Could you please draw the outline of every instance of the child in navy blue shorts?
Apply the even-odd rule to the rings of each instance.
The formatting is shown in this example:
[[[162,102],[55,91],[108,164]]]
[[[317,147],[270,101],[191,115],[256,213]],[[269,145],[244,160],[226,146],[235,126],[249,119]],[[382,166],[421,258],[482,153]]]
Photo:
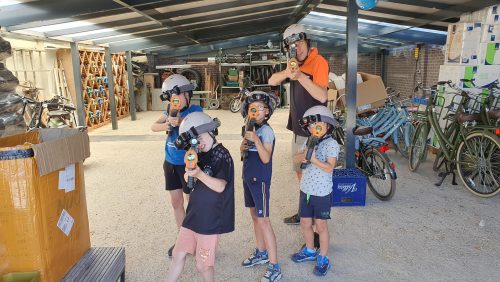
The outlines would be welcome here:
[[[305,161],[305,150],[295,156],[294,161],[307,164],[303,171],[303,175],[300,185],[300,220],[301,228],[306,244],[300,251],[292,255],[291,259],[295,262],[312,261],[316,260],[316,265],[312,273],[318,276],[323,276],[327,274],[328,270],[331,266],[328,256],[329,240],[329,234],[327,222],[330,217],[332,186],[333,188],[332,173],[336,165],[336,161],[339,151],[339,145],[330,135],[336,122],[331,112],[324,106],[314,106],[307,110],[299,122],[306,132],[312,133],[316,130],[319,134],[319,140],[313,152],[309,163]],[[320,239],[320,246],[319,250],[314,248],[314,241],[313,220]]]
[[[272,158],[275,141],[274,132],[267,122],[273,112],[276,105],[274,97],[262,91],[253,91],[245,100],[242,106],[242,116],[248,120],[251,116],[255,123],[255,127],[253,131],[248,131],[244,133],[244,138],[241,144],[240,151],[244,157],[243,162],[243,182],[245,206],[249,208],[253,223],[256,241],[256,249],[250,256],[242,262],[242,266],[247,267],[269,263],[265,274],[261,281],[276,281],[280,279],[282,275],[281,269],[277,259],[277,247],[275,235],[269,217],[270,186],[272,173]]]

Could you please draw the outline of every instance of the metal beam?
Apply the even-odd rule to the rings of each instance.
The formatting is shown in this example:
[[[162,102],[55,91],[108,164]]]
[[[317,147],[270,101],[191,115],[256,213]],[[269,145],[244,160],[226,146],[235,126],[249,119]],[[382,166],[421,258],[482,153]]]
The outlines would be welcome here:
[[[164,46],[148,49],[147,52],[152,52],[159,51],[158,53],[163,57],[176,57],[195,54],[204,53],[215,51],[219,50],[220,48],[225,49],[235,48],[239,47],[246,46],[253,44],[258,44],[267,42],[267,40],[278,41],[280,40],[280,36],[276,31],[271,33],[267,33],[261,34],[254,36],[250,36],[235,38],[231,40],[227,40],[198,45],[194,45],[177,48],[172,48],[168,49]]]
[[[116,104],[114,86],[114,77],[112,67],[113,67],[111,57],[111,53],[109,48],[105,48],[105,54],[106,70],[108,85],[108,89],[110,104],[112,127],[113,130],[118,130],[117,119]]]
[[[67,10],[67,15],[61,18],[51,17],[42,21],[41,20],[31,21],[19,24],[13,25],[7,27],[7,31],[13,31],[38,27],[73,22],[79,20],[89,20],[101,17],[118,15],[131,12],[126,8],[120,7],[116,9],[93,12],[95,11],[88,12],[88,11],[81,13],[72,9]],[[163,7],[167,5],[171,5],[184,4],[192,2],[197,2],[200,0],[128,0],[129,4],[136,3],[131,5],[146,13],[153,12],[155,8]],[[61,5],[59,1],[52,0],[46,1],[44,0],[45,6],[47,2],[59,2],[57,5],[66,7],[69,1],[65,1],[64,5]],[[93,2],[99,2],[98,0],[91,0],[83,2],[91,6]]]
[[[439,10],[443,10],[454,11],[460,13],[477,11],[485,7],[493,5],[498,4],[498,1],[475,1],[464,3],[456,4],[449,4],[443,3],[436,1],[421,0],[417,1],[413,0],[390,0],[386,2],[415,6],[420,7],[430,8]]]
[[[373,15],[363,15],[361,13],[358,17],[359,19],[363,19],[382,22],[394,24],[399,24],[402,22],[399,20],[397,20],[386,17]],[[314,11],[326,14],[341,16],[346,17],[348,16],[347,12],[340,11],[321,8],[318,8]],[[440,26],[436,25],[433,25],[429,23],[427,28],[437,30],[446,31],[447,27]]]
[[[127,41],[139,38],[144,38],[161,35],[168,36],[168,34],[175,35],[178,39],[178,35],[172,32],[168,32],[168,30],[166,29],[158,29],[156,30],[148,31],[136,32],[131,34],[127,34],[125,33],[121,35],[114,36],[100,39],[93,40],[91,41],[95,44],[102,44],[111,43],[115,42],[115,43]]]
[[[131,18],[101,23],[73,28],[54,30],[56,31],[45,32],[46,36],[51,37],[62,36],[66,35],[100,30],[106,28],[113,27],[113,28],[135,24],[143,23],[149,21],[148,19],[141,17],[134,17],[136,18]]]
[[[294,12],[294,16],[290,17],[287,24],[286,25],[283,29],[284,29],[290,25],[293,24],[297,23],[301,20],[306,16],[320,4],[322,0],[302,0],[299,2],[300,6],[296,8]]]
[[[346,132],[347,138],[345,146],[345,161],[346,168],[355,168],[355,138],[353,131],[356,125],[356,114],[357,110],[356,106],[357,90],[357,75],[358,41],[358,7],[354,0],[347,0],[347,8],[348,12],[347,25],[347,50],[348,48],[346,67],[347,70],[346,75],[346,97],[347,105]]]
[[[86,127],[86,119],[84,110],[85,108],[83,100],[83,96],[81,82],[80,58],[78,47],[76,42],[70,42],[71,50],[71,56],[73,71],[73,76],[75,87],[75,91],[77,106],[77,120],[78,126]]]
[[[131,57],[132,59],[132,53],[133,52],[129,51],[126,54],[127,66],[128,80],[129,98],[130,104],[129,104],[131,116],[131,120],[134,121],[136,120],[136,108],[135,93],[135,89],[133,81],[132,62]]]
[[[142,31],[149,31],[153,29],[157,29],[161,27],[155,24],[150,25],[141,26],[139,27],[127,28],[113,31],[97,33],[93,34],[78,36],[73,36],[73,38],[77,41],[92,41],[107,37],[121,35]],[[163,28],[163,33],[167,32],[166,28]]]
[[[42,21],[58,18],[63,18],[75,16],[80,14],[96,12],[107,10],[119,9],[121,7],[115,3],[110,1],[94,0],[80,1],[82,0],[65,0],[63,5],[60,1],[52,0],[46,0],[44,1],[37,1],[13,5],[2,7],[0,14],[0,26],[9,26],[23,24],[31,22]]]

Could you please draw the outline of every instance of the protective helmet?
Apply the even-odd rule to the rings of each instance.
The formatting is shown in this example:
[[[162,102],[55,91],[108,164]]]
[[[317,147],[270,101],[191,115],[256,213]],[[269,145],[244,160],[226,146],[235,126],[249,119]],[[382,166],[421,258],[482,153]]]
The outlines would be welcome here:
[[[212,119],[208,114],[201,112],[194,112],[187,115],[182,121],[179,127],[179,135],[188,131],[192,131],[197,137],[200,134],[207,132],[213,132],[221,125],[220,121],[216,118]]]
[[[307,36],[306,31],[303,25],[299,24],[292,24],[284,31],[283,36],[283,43],[285,48],[288,48],[288,46],[297,41],[302,39],[307,40]]]
[[[299,120],[299,123],[302,128],[307,132],[306,128],[311,124],[319,121],[327,123],[333,126],[332,127],[332,128],[337,125],[337,122],[330,110],[327,107],[319,105],[310,108],[304,113],[303,118]]]
[[[266,120],[270,118],[270,117],[273,113],[277,103],[276,99],[273,94],[267,93],[263,91],[257,91],[252,91],[245,99],[242,105],[241,109],[241,113],[244,119],[246,117],[248,113],[248,108],[251,103],[259,101],[264,103],[268,108],[270,113],[266,116]]]
[[[179,149],[183,150],[187,150],[191,146],[197,144],[196,138],[203,133],[209,132],[213,137],[218,134],[217,128],[221,125],[220,121],[216,118],[212,119],[210,116],[205,113],[201,112],[194,112],[189,114],[184,118],[179,127],[179,135],[175,141],[175,146]]]
[[[192,94],[192,90],[195,88],[193,86],[187,78],[179,74],[172,74],[174,75],[170,75],[167,79],[166,78],[162,85],[162,91],[165,96],[166,94],[166,100],[170,100],[171,95],[178,95],[181,93],[186,92],[190,92],[190,98]]]

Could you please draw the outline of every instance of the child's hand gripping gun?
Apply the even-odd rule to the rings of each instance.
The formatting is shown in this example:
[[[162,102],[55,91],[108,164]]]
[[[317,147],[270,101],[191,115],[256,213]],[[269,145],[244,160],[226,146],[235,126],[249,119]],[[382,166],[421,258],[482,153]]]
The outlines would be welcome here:
[[[178,96],[172,96],[170,100],[169,107],[169,116],[172,117],[177,117],[180,110],[180,101]],[[168,136],[170,134],[170,130],[168,130],[167,133]]]
[[[196,168],[198,160],[198,155],[196,150],[192,148],[190,148],[190,149],[186,151],[184,158],[186,171],[188,170],[192,170]],[[194,178],[188,175],[188,179],[187,186],[190,190],[194,188]]]
[[[301,169],[305,169],[310,162],[312,155],[313,152],[318,143],[322,136],[326,133],[326,129],[323,125],[319,124],[315,124],[314,127],[313,131],[309,137],[308,138],[306,145],[306,151],[307,149],[305,160],[308,162],[305,162],[301,163],[300,167]]]
[[[257,107],[253,106],[249,106],[247,120],[246,124],[242,129],[242,135],[243,139],[245,137],[245,133],[249,131],[253,131],[255,126],[256,119],[258,114],[258,110]],[[248,154],[248,153],[247,149],[241,153],[241,161],[242,161],[246,158]],[[253,146],[253,142],[252,142],[248,140],[246,142],[247,147]]]

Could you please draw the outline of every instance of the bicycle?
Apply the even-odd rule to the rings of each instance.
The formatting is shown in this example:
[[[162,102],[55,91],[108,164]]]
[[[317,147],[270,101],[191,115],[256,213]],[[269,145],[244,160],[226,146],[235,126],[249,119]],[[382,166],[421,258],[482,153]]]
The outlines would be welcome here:
[[[497,135],[500,131],[494,126],[480,123],[481,117],[477,114],[471,114],[468,106],[471,100],[470,93],[459,88],[450,81],[442,81],[437,84],[443,87],[447,85],[456,91],[451,103],[445,108],[450,112],[443,117],[451,124],[445,126],[444,132],[439,123],[439,117],[442,113],[435,109],[444,103],[443,92],[431,91],[431,99],[421,117],[414,136],[410,150],[409,167],[410,171],[416,171],[424,157],[426,153],[428,137],[431,127],[434,132],[440,147],[440,155],[436,158],[434,166],[436,170],[444,163],[446,171],[439,174],[441,180],[434,185],[440,186],[448,174],[453,174],[452,184],[456,186],[455,175],[453,167],[454,164],[462,181],[468,190],[474,194],[483,197],[492,197],[500,191],[500,153],[500,139]],[[455,102],[458,95],[459,101]]]
[[[363,136],[369,135],[373,132],[373,127],[367,127],[359,126],[352,131],[356,137],[356,142],[355,163],[358,168],[367,178],[367,184],[369,188],[376,197],[383,201],[388,201],[394,196],[396,188],[396,182],[397,176],[394,165],[385,152],[388,148],[387,143],[371,139]],[[342,125],[343,119],[337,115],[338,125],[333,131],[332,136],[343,148],[345,144],[345,133]]]
[[[229,106],[229,108],[232,113],[236,113],[240,111],[244,100],[247,96],[250,96],[251,91],[247,88],[250,84],[248,81],[248,77],[247,79],[246,77],[243,84],[247,86],[247,87],[244,86],[240,87],[240,90],[237,96],[233,97],[230,101]],[[281,99],[279,95],[275,95],[273,91],[263,91],[268,93],[272,93],[272,94],[276,101],[276,105],[281,105]]]
[[[20,96],[24,104],[22,114],[24,115],[27,109],[31,109],[31,113],[29,123],[27,120],[27,131],[31,131],[37,128],[53,128],[76,127],[76,118],[74,112],[77,109],[71,104],[64,103],[70,100],[56,94],[52,99],[43,101],[37,101],[31,98],[24,96]],[[47,120],[45,123],[42,117],[45,111],[47,114]]]
[[[363,126],[368,126],[373,128],[371,135],[372,140],[376,140],[384,144],[389,137],[392,139],[396,149],[404,158],[408,158],[408,152],[411,142],[412,136],[415,132],[415,128],[413,124],[412,117],[407,110],[407,105],[400,100],[400,109],[396,108],[396,104],[393,100],[394,97],[399,97],[400,93],[394,92],[388,98],[385,106],[374,115],[368,117],[362,115],[358,115],[357,124]]]

